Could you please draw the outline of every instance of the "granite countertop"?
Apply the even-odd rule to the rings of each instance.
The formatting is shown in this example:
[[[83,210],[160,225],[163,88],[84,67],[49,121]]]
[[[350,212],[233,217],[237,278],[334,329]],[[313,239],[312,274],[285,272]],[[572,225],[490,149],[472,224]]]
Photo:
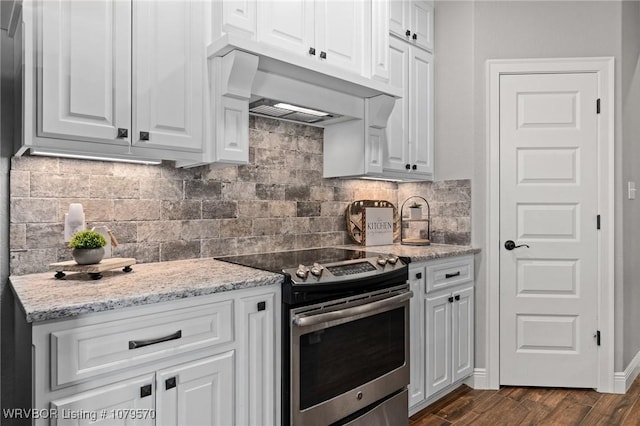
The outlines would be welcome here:
[[[435,244],[427,246],[413,246],[397,244],[392,245],[374,246],[365,247],[367,250],[393,254],[399,256],[409,257],[412,262],[418,262],[449,257],[480,253],[480,249],[467,246]],[[354,248],[365,249],[364,246],[355,246],[348,246]]]
[[[104,272],[101,280],[91,280],[87,274],[68,273],[64,280],[55,280],[53,272],[10,277],[10,282],[28,322],[35,322],[70,317],[82,314],[167,301],[208,294],[246,288],[279,284],[283,283],[283,275],[259,270],[208,258],[133,265],[133,272],[125,273],[119,270]]]
[[[54,272],[9,277],[10,282],[28,322],[34,322],[71,317],[83,314],[167,301],[202,295],[253,287],[281,284],[284,279],[282,275],[233,264],[208,258],[133,265],[133,272],[125,273],[119,270],[103,272],[103,279],[93,280],[85,273],[70,273],[62,280],[54,279]],[[478,253],[479,249],[466,246],[443,245],[409,246],[396,244],[381,246],[368,246],[350,245],[344,247],[405,256],[416,262],[447,257]]]

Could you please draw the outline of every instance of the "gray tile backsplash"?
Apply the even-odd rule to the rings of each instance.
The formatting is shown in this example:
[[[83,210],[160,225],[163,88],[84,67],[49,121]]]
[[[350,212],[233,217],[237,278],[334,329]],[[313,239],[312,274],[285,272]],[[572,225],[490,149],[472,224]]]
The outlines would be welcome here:
[[[427,183],[398,183],[380,181],[333,179],[322,179],[322,129],[268,119],[250,117],[250,164],[243,166],[210,167],[204,166],[191,169],[176,169],[169,162],[158,166],[38,157],[22,157],[12,159],[10,229],[11,273],[16,275],[47,271],[49,263],[71,259],[63,240],[63,219],[70,203],[83,203],[88,226],[105,225],[112,229],[120,244],[112,254],[119,257],[134,257],[141,263],[267,251],[296,249],[350,243],[345,228],[344,211],[349,202],[360,199],[383,199],[397,204],[411,195],[421,195],[430,201],[432,220],[432,241],[441,243],[470,244],[470,180]]]

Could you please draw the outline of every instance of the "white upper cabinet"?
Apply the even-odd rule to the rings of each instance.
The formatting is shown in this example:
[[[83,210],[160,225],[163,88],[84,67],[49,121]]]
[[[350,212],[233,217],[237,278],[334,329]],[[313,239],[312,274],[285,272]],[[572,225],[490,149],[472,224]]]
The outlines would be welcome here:
[[[237,33],[253,40],[256,38],[257,18],[257,5],[256,0],[218,0],[211,3],[212,8],[211,11],[213,39],[221,36],[225,33]]]
[[[366,40],[365,34],[365,3],[360,1],[308,0],[294,0],[290,1],[259,1],[257,15],[257,41],[287,50],[298,55],[313,58],[359,74],[363,72],[363,55]]]
[[[23,111],[20,155],[27,150],[52,154],[133,160],[174,160],[184,164],[202,162],[204,147],[204,123],[206,76],[206,21],[203,2],[174,0],[155,2],[109,1],[34,0],[24,2],[19,27],[14,38],[16,51],[23,52],[23,57],[14,59],[24,62],[24,73],[19,72],[14,76],[23,89],[18,103]]]
[[[314,45],[314,22],[315,6],[313,1],[303,0],[293,0],[289,1],[258,1],[258,18],[257,25],[258,41],[300,54],[306,54]]]
[[[432,51],[434,46],[433,41],[433,24],[434,20],[433,11],[434,10],[432,2],[425,0],[389,0],[389,29],[391,33],[421,48]]]
[[[130,66],[131,62],[130,4],[105,0],[92,2],[43,1],[41,17],[42,43],[37,66],[40,85],[38,92],[37,112],[38,122],[37,135],[45,137],[86,140],[126,145],[127,141],[118,138],[118,128],[130,129],[131,115]],[[31,103],[26,99],[26,108]]]
[[[204,36],[203,1],[135,1],[133,11],[134,44],[133,49],[134,67],[133,80],[135,133],[131,136],[133,146],[169,149],[201,151],[203,142],[206,56],[203,42]]]
[[[392,37],[390,41],[390,84],[403,90],[403,97],[398,99],[387,124],[386,153],[384,163],[384,170],[386,175],[401,178],[406,178],[414,180],[433,180],[433,143],[433,56],[428,52]]]

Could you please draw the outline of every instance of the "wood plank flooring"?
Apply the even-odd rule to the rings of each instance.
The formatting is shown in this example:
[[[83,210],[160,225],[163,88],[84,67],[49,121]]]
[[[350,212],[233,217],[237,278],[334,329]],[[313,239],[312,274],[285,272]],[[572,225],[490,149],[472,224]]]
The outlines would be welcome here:
[[[481,425],[499,426],[524,425],[551,425],[555,426],[578,425],[593,426],[597,425],[608,426],[618,425],[623,426],[640,425],[640,375],[626,394],[601,394],[592,390],[551,388],[504,387],[497,391],[487,390],[474,390],[464,385],[452,393],[416,414],[410,418],[410,426]]]

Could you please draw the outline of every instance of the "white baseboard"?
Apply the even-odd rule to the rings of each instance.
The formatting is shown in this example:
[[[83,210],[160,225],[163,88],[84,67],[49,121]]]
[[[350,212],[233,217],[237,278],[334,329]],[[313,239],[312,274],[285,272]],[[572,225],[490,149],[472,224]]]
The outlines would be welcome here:
[[[485,368],[475,368],[471,376],[466,379],[464,383],[470,387],[474,389],[490,389],[488,381],[488,377],[487,372]]]
[[[624,371],[625,372],[614,372],[614,393],[623,394],[629,389],[633,382],[640,373],[640,352],[638,352],[631,361]]]

